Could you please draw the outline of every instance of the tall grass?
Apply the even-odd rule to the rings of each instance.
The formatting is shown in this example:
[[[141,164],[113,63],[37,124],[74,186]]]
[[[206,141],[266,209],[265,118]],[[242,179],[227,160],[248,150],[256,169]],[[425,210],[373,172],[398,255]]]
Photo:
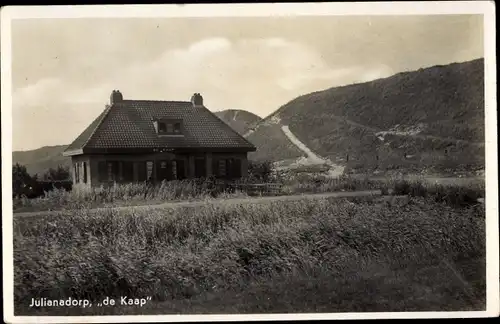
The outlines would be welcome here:
[[[238,190],[216,182],[198,179],[196,180],[188,180],[163,182],[155,186],[149,186],[142,183],[120,184],[112,186],[92,188],[75,186],[72,191],[57,189],[45,193],[43,197],[33,199],[19,198],[14,199],[14,211],[19,212],[49,210],[89,208],[107,206],[155,204],[163,202],[189,200],[203,200],[215,198],[247,197],[251,195],[255,195],[255,191],[249,191],[243,186]],[[389,178],[381,180],[374,180],[367,178],[357,178],[345,175],[338,178],[330,178],[320,174],[297,174],[290,177],[280,175],[270,178],[271,183],[282,184],[280,192],[259,192],[260,195],[289,195],[298,194],[364,190],[381,190],[381,194],[388,195],[391,189],[393,194],[420,197],[433,197],[438,202],[442,201],[455,206],[466,206],[476,203],[478,198],[484,198],[485,194],[484,184],[472,184],[465,186],[433,184],[420,180],[407,180],[396,178]],[[248,184],[254,183],[255,179],[242,179],[237,183]]]
[[[66,209],[88,208],[100,206],[115,205],[134,205],[144,203],[155,203],[171,201],[188,200],[202,200],[211,198],[236,196],[240,197],[246,195],[240,191],[232,192],[225,191],[211,182],[206,182],[198,180],[183,180],[181,181],[164,181],[159,184],[153,186],[142,183],[117,184],[110,186],[90,187],[76,186],[70,191],[66,191],[62,189],[55,189],[51,191],[45,192],[44,196],[33,199],[22,198],[18,199],[14,199],[14,210],[19,211]]]
[[[479,205],[458,210],[428,198],[416,197],[406,204],[388,206],[366,201],[329,200],[285,202],[237,205],[223,204],[209,204],[196,208],[136,210],[78,210],[68,217],[36,218],[14,218],[15,301],[18,313],[27,312],[26,306],[34,296],[59,299],[67,297],[97,300],[106,296],[152,297],[155,305],[151,311],[165,313],[165,309],[186,312],[290,311],[290,307],[296,307],[291,311],[385,311],[477,309],[484,306],[484,272],[468,275],[459,265],[464,260],[481,260],[485,256],[484,207]],[[442,264],[443,260],[455,267],[455,271]],[[466,277],[467,285],[455,274]],[[481,261],[474,268],[481,269]]]
[[[467,186],[445,185],[439,184],[429,184],[419,180],[413,181],[402,180],[400,181],[394,182],[393,188],[393,194],[398,195],[408,195],[414,197],[432,197],[437,202],[443,202],[449,205],[457,207],[462,207],[477,204],[479,198],[485,198],[485,194],[486,192],[484,183],[470,184]]]
[[[342,176],[338,178],[330,178],[320,174],[298,174],[291,178],[282,179],[283,187],[284,192],[292,194],[303,193],[320,193],[342,191],[371,190],[388,189],[388,182],[376,180],[371,180],[368,178],[359,179],[348,176]]]

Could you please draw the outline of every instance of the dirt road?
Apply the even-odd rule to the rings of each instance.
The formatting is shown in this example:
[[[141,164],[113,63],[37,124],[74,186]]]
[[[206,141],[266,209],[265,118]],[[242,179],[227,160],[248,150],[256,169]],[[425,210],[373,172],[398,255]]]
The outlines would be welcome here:
[[[366,191],[338,192],[315,194],[292,195],[284,196],[260,197],[240,198],[218,199],[199,201],[168,202],[159,204],[150,205],[128,206],[107,207],[90,209],[93,212],[97,212],[112,209],[119,211],[126,210],[143,210],[166,209],[185,207],[192,207],[203,206],[209,204],[236,204],[269,203],[275,201],[293,201],[305,199],[339,198],[374,196],[381,196],[381,190],[368,190]],[[53,215],[67,215],[72,213],[71,209],[61,211],[44,211],[32,212],[14,213],[13,217],[23,217]]]

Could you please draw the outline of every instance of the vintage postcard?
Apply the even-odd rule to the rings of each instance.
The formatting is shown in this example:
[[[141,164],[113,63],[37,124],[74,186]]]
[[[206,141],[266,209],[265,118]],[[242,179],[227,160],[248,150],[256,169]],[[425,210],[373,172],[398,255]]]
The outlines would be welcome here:
[[[499,289],[495,3],[486,1],[448,2],[415,2],[224,4],[4,7],[1,11],[1,82],[4,320],[9,323],[44,323],[234,321],[329,319],[489,317],[499,315]]]

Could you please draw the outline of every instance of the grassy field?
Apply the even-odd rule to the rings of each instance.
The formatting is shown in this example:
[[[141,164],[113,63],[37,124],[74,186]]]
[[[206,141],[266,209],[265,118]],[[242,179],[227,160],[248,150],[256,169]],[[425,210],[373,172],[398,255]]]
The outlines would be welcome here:
[[[420,184],[399,182],[395,187],[398,193],[408,194],[410,198],[390,203],[375,197],[344,200],[310,200],[238,205],[209,204],[195,208],[107,211],[92,212],[86,208],[77,209],[70,217],[51,218],[14,218],[15,315],[139,314],[297,312],[430,311],[483,310],[485,306],[485,206],[467,200],[473,190],[427,187]],[[87,298],[93,301],[92,308],[28,308],[32,298]],[[119,305],[120,295],[135,298],[152,297],[143,307]],[[116,298],[118,306],[98,308],[96,303],[107,296]]]

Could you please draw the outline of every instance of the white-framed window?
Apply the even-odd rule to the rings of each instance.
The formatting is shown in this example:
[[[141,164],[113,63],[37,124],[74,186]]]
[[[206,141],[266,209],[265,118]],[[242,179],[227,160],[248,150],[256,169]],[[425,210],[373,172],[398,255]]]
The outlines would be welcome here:
[[[163,135],[181,135],[182,133],[182,121],[168,120],[164,120],[162,121],[155,121],[157,129],[158,134]]]

